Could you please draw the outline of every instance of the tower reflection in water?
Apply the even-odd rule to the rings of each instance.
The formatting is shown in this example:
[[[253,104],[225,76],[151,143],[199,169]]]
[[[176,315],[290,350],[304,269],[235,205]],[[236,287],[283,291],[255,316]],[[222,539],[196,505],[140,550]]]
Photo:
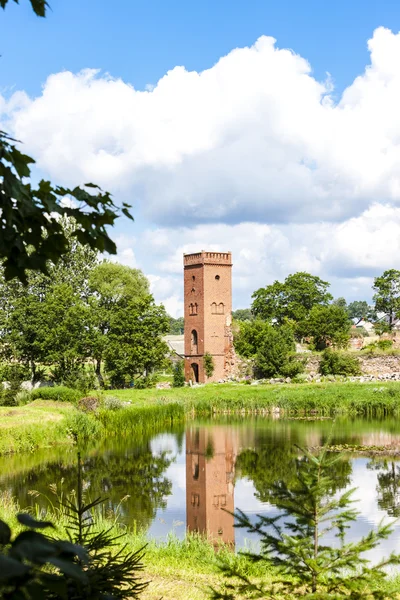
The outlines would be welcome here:
[[[234,519],[232,513],[234,509],[234,485],[235,465],[238,445],[235,432],[222,427],[204,428],[194,427],[188,429],[186,433],[186,522],[188,531],[206,535],[216,545],[221,541],[234,547],[235,542]]]

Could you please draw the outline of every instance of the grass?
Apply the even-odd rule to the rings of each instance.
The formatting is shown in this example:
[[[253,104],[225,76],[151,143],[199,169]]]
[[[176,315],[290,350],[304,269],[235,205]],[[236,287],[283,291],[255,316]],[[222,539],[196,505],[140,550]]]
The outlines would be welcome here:
[[[72,437],[68,435],[66,428],[67,419],[77,410],[71,405],[53,401],[37,400],[23,407],[0,407],[0,454],[27,451],[31,451],[37,448],[44,448],[58,444],[73,443]]]
[[[326,382],[322,383],[277,385],[210,384],[206,386],[165,389],[126,390],[112,390],[111,394],[128,404],[119,410],[99,410],[95,413],[87,414],[79,411],[69,403],[40,399],[21,407],[12,408],[0,407],[0,454],[33,450],[61,444],[72,444],[78,440],[84,442],[106,437],[141,435],[154,433],[166,427],[184,423],[186,419],[194,417],[213,417],[223,415],[236,415],[240,417],[252,414],[265,415],[272,414],[286,417],[311,415],[328,416],[372,416],[377,417],[398,416],[400,412],[400,382],[365,383],[353,382]],[[102,392],[103,397],[111,392]]]
[[[166,406],[171,403],[182,406],[186,414],[210,416],[215,414],[234,413],[242,414],[275,412],[278,408],[281,413],[287,415],[318,414],[322,416],[345,415],[396,415],[400,413],[400,382],[365,383],[353,382],[325,382],[321,383],[278,385],[211,384],[192,388],[187,387],[158,390],[154,389],[136,390],[132,389],[120,390],[113,390],[112,394],[124,401],[130,402],[132,407],[140,408],[156,406]]]

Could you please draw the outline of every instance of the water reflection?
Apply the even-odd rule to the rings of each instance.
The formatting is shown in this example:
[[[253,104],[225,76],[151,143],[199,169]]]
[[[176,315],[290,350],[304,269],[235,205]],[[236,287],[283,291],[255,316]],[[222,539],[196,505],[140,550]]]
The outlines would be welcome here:
[[[222,427],[207,428],[191,427],[186,431],[186,522],[188,531],[206,534],[208,538],[217,543],[221,541],[234,547],[235,542],[234,523],[234,489],[235,467],[238,444],[238,436],[236,431]]]

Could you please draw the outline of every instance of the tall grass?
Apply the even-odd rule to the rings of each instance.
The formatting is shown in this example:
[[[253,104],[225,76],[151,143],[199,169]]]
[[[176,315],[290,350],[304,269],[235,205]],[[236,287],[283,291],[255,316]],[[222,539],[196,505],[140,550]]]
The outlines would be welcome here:
[[[281,414],[288,415],[318,414],[323,416],[344,415],[376,416],[391,415],[398,415],[400,411],[400,382],[377,383],[327,382],[325,383],[245,386],[236,384],[212,385],[194,388],[179,388],[168,390],[115,390],[113,394],[139,408],[159,405],[161,400],[165,406],[168,402],[183,406],[186,414],[209,416],[215,414],[231,414],[272,413],[279,409]]]

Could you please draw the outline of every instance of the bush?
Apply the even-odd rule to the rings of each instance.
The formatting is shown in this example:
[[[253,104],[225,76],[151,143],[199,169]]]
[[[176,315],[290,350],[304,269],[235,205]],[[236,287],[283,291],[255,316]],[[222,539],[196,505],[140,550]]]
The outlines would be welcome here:
[[[381,339],[383,340],[379,340],[376,342],[376,346],[381,350],[387,350],[393,347],[393,341],[389,339]]]
[[[215,367],[213,358],[211,354],[207,352],[207,353],[204,354],[203,361],[204,369],[205,373],[208,378],[212,377]]]
[[[122,409],[123,408],[123,404],[121,400],[119,398],[111,396],[106,396],[103,401],[103,407],[104,409],[113,411]]]
[[[10,363],[2,367],[3,384],[0,387],[0,404],[4,406],[17,406],[18,404],[16,397],[21,389],[21,385],[26,376],[26,368],[22,365],[18,363]]]
[[[185,378],[183,366],[183,361],[179,361],[175,366],[174,368],[173,377],[173,387],[183,387],[185,384]]]
[[[323,375],[351,375],[355,376],[361,374],[360,362],[357,357],[344,353],[334,351],[327,349],[322,353],[319,368],[320,373]]]
[[[290,359],[281,367],[280,374],[285,377],[293,378],[304,372],[306,359],[295,355],[288,358]]]
[[[134,381],[134,388],[139,389],[143,389],[154,388],[157,382],[157,377],[155,376],[146,376],[144,377],[143,376],[136,378]]]
[[[21,390],[16,394],[15,399],[17,405],[19,406],[23,406],[25,405],[32,400],[30,391],[25,390]]]
[[[275,327],[266,324],[262,337],[259,341],[259,345],[255,357],[255,370],[257,378],[274,377],[280,374],[285,365],[289,362],[289,358],[293,352],[295,347],[293,334],[291,329],[285,326]]]
[[[76,403],[82,398],[82,393],[77,390],[72,389],[64,386],[55,386],[53,387],[44,387],[35,389],[31,392],[31,396],[32,400],[40,399],[57,401],[66,402]]]
[[[87,396],[85,397],[80,399],[78,403],[78,409],[83,411],[84,412],[94,412],[98,409],[99,405],[99,400],[97,397],[93,396]]]

